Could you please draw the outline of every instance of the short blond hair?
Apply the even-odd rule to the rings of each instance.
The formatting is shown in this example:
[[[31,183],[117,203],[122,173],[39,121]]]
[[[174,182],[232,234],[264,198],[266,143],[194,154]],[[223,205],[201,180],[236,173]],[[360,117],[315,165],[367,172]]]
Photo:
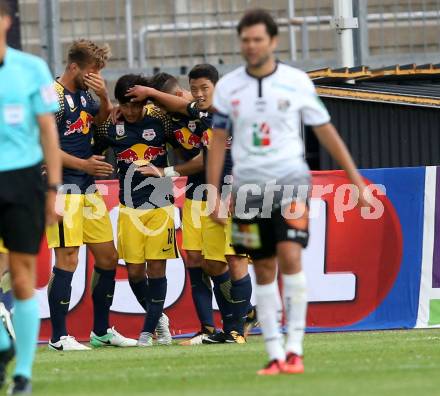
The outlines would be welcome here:
[[[68,52],[68,56],[67,60],[69,65],[75,62],[81,68],[85,67],[92,64],[96,65],[98,69],[102,69],[106,66],[111,54],[110,46],[107,44],[102,45],[104,46],[99,46],[91,40],[83,39],[79,39],[81,40],[74,41],[70,48]]]

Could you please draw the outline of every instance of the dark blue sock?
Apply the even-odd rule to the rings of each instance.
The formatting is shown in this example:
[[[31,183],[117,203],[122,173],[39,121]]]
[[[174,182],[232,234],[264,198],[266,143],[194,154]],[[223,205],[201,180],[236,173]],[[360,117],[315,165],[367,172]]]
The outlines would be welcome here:
[[[113,297],[115,286],[115,280],[116,270],[105,270],[95,267],[92,277],[91,287],[94,310],[94,324],[93,331],[96,335],[101,336],[106,334],[109,327],[109,312],[113,301]]]
[[[246,276],[239,280],[235,281],[231,281],[231,295],[233,302],[233,313],[235,325],[235,330],[241,334],[243,334],[244,330],[244,326],[247,316],[249,309],[250,301],[252,293],[252,285],[250,277],[248,273]]]
[[[200,322],[202,327],[208,327],[215,328],[214,324],[212,302],[212,287],[209,278],[200,267],[198,268],[188,268],[188,270],[191,282],[192,298]]]
[[[142,280],[137,282],[130,280],[129,281],[130,286],[138,302],[146,312],[148,312],[149,302],[149,295],[147,279],[146,277]]]
[[[148,285],[150,297],[148,313],[145,321],[143,331],[153,334],[157,326],[159,320],[162,314],[166,296],[167,288],[167,281],[166,276],[162,278],[148,279]]]
[[[211,278],[214,284],[214,288],[213,290],[221,315],[223,323],[223,329],[225,333],[229,333],[230,331],[234,330],[234,325],[233,314],[232,301],[230,296],[231,282],[229,271],[228,271],[223,274],[218,276],[212,276]]]
[[[61,336],[66,336],[68,333],[66,327],[66,318],[69,308],[71,293],[71,284],[73,276],[73,272],[65,271],[58,268],[54,267],[52,276],[48,288],[48,299],[50,311],[52,328],[52,342],[57,342]]]

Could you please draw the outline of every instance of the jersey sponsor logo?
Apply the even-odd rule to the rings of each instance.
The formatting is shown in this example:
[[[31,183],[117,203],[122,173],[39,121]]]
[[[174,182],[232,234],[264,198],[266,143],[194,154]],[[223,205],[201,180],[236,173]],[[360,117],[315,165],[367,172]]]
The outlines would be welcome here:
[[[290,105],[290,101],[287,99],[278,99],[278,110],[282,112],[285,112],[289,109]]]
[[[208,147],[209,148],[210,143],[212,135],[212,130],[210,129],[208,129],[203,132],[201,141],[204,147]]]
[[[91,125],[93,121],[93,116],[85,111],[81,111],[79,118],[75,121],[74,122],[68,121],[67,122],[67,129],[65,133],[64,132],[64,136],[67,136],[76,133],[81,133],[85,135],[89,133],[90,131]]]
[[[189,130],[189,129],[185,127],[174,131],[174,135],[176,139],[182,147],[188,150],[190,150],[194,148],[199,148],[201,147],[202,139],[198,136]]]
[[[5,123],[9,125],[18,125],[23,123],[24,122],[25,114],[25,110],[23,105],[21,104],[7,104],[5,105],[4,106],[4,112],[3,112]]]
[[[156,136],[156,131],[155,133],[154,129],[147,129],[143,131],[142,136],[143,139],[148,141],[152,141]]]
[[[72,112],[76,110],[77,108],[74,103],[73,99],[71,95],[65,95],[65,98]]]
[[[265,100],[266,99],[260,98],[256,100],[255,105],[256,110],[258,113],[265,112],[267,104],[267,101]]]
[[[256,123],[253,124],[253,145],[257,147],[265,147],[270,145],[271,143],[271,130],[269,126],[266,122],[264,122],[260,124]]]
[[[232,239],[234,244],[242,246],[249,249],[257,249],[261,248],[261,240],[260,236],[259,227],[257,223],[251,224],[242,224],[232,223]]]
[[[84,108],[87,107],[87,101],[85,97],[83,96],[81,96],[81,103]]]
[[[150,146],[143,144],[136,144],[126,149],[117,154],[117,160],[129,164],[134,163],[139,166],[143,166],[148,164],[152,161],[156,159],[160,156],[166,155],[166,150],[162,147],[158,147]]]

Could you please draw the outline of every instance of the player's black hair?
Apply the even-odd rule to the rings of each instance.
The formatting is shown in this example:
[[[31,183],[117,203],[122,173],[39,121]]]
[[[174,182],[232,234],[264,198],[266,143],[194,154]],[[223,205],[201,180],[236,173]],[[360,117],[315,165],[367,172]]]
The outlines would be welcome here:
[[[8,0],[0,0],[0,15],[4,16],[5,15],[12,15],[12,10]]]
[[[151,79],[151,87],[163,92],[171,94],[174,94],[175,90],[179,87],[179,83],[176,77],[170,74],[163,72],[161,72],[154,75]]]
[[[217,70],[213,65],[209,64],[198,64],[192,68],[188,75],[189,80],[203,78],[205,78],[211,81],[214,85],[218,82],[219,78],[219,74]]]
[[[278,25],[268,11],[261,9],[252,9],[245,12],[239,23],[237,27],[237,31],[239,36],[244,28],[253,26],[259,24],[265,24],[267,32],[271,38],[272,38],[278,35]]]
[[[128,90],[136,85],[151,86],[150,79],[142,75],[130,74],[121,76],[116,83],[114,91],[114,95],[117,101],[122,104],[130,102],[131,98],[126,96]]]

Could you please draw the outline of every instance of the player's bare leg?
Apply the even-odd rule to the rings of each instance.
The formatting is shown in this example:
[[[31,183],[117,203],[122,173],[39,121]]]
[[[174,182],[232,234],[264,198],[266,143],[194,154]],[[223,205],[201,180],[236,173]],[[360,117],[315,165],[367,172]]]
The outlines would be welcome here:
[[[90,342],[93,347],[111,346],[126,347],[131,347],[136,346],[137,341],[123,336],[113,327],[110,326],[109,321],[110,308],[112,304],[115,286],[116,269],[118,261],[118,255],[113,241],[98,243],[88,243],[87,246],[91,251],[95,259],[95,264],[91,284],[91,289],[94,311],[94,321],[93,330],[90,336]]]
[[[297,243],[289,241],[277,243],[277,256],[283,284],[283,297],[286,316],[287,329],[286,356],[286,360],[285,371],[292,374],[304,372],[304,368],[302,359],[303,355],[303,341],[306,322],[307,301],[306,284],[305,274],[302,270],[301,259],[302,246]]]

